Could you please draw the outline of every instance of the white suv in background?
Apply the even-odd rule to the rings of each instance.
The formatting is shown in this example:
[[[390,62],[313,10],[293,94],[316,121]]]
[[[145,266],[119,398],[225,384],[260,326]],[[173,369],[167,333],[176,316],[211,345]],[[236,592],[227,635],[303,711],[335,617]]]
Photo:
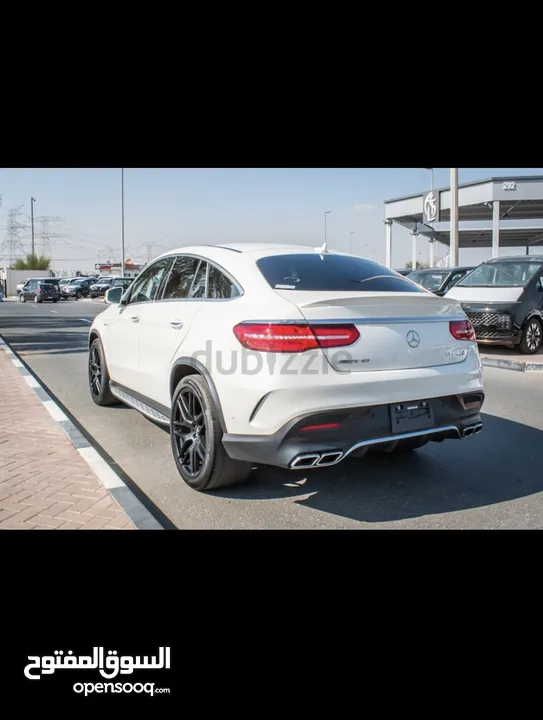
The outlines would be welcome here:
[[[256,463],[298,470],[334,465],[348,457],[359,457],[369,450],[406,452],[429,442],[463,438],[478,433],[482,427],[480,412],[484,399],[482,368],[472,326],[457,301],[437,297],[390,269],[366,259],[303,246],[241,244],[179,248],[154,259],[122,297],[122,288],[108,290],[109,308],[95,318],[89,334],[89,382],[92,399],[99,405],[123,402],[157,422],[169,426],[174,461],[183,480],[195,490],[209,490],[245,480]]]

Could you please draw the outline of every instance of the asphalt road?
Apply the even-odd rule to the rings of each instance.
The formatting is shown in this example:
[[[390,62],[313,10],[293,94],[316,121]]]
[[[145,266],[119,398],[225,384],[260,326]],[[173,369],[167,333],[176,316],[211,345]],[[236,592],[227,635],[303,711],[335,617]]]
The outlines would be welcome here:
[[[410,457],[378,457],[349,460],[333,468],[322,469],[304,474],[259,467],[246,485],[203,495],[189,489],[178,477],[171,455],[168,433],[128,407],[98,408],[91,400],[87,386],[87,335],[92,318],[106,308],[102,302],[66,301],[55,305],[8,302],[0,303],[0,334],[24,359],[33,371],[129,476],[177,527],[227,529],[402,528],[478,529],[483,528],[543,528],[543,475],[541,471],[543,428],[543,383],[540,373],[524,373],[485,368],[486,401],[483,414],[484,430],[480,435],[461,441],[430,444]]]

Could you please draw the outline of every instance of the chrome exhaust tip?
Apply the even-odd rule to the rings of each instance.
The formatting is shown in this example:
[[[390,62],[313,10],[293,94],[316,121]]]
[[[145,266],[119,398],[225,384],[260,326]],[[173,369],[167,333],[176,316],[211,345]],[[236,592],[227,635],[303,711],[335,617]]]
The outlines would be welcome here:
[[[483,427],[482,423],[479,423],[475,425],[473,429],[473,433],[476,434],[480,433],[482,431]]]
[[[290,466],[293,469],[302,469],[314,467],[321,457],[320,454],[305,454],[297,456],[291,463]]]
[[[464,437],[468,437],[472,435],[474,432],[474,428],[473,426],[469,426],[465,428],[464,428],[462,432],[462,436]]]
[[[331,452],[323,453],[317,463],[318,467],[333,465],[340,461],[343,455],[342,451],[335,451]]]

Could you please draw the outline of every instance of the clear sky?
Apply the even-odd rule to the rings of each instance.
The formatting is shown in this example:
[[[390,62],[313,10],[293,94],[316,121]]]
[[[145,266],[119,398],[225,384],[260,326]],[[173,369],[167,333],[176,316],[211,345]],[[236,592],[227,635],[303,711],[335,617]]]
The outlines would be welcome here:
[[[348,252],[350,232],[354,232],[352,251],[384,262],[384,200],[425,191],[430,185],[430,172],[420,168],[305,168],[177,169],[125,168],[125,230],[126,258],[142,262],[171,248],[187,244],[256,241],[292,242],[313,245],[322,244],[324,237],[324,211],[332,211],[327,217],[327,239],[331,248]],[[65,237],[50,237],[53,268],[61,270],[92,270],[97,261],[120,260],[121,230],[121,169],[9,169],[0,169],[0,265],[7,263],[6,230],[8,209],[20,207],[19,217],[21,249],[30,250],[30,196],[35,198],[34,217],[60,217],[63,221],[49,222],[49,230]],[[501,175],[543,175],[543,168],[459,168],[459,183]],[[411,238],[407,231],[394,227],[393,265],[400,268],[411,256]],[[477,263],[489,257],[489,250],[460,250],[460,263]],[[449,186],[449,168],[435,169],[435,187]],[[419,237],[420,260],[428,260],[428,242]],[[42,222],[35,220],[36,248],[41,251]]]

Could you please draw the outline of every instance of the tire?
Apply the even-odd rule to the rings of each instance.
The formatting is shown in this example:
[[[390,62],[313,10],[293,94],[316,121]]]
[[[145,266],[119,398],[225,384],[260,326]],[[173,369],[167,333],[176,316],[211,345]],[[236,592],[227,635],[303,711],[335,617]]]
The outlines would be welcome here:
[[[92,399],[98,406],[107,406],[120,403],[111,392],[110,387],[110,379],[108,371],[103,348],[100,340],[97,338],[92,343],[89,350],[88,363],[88,370],[89,388]]]
[[[75,296],[76,300],[78,300],[82,298],[82,293],[79,291],[78,291]]]
[[[53,299],[53,303],[57,303],[58,301],[58,299]]]
[[[21,303],[25,303],[26,301],[25,297],[23,293],[20,293],[19,296],[19,300]]]
[[[540,350],[543,344],[543,326],[540,320],[536,317],[532,317],[527,322],[522,334],[521,342],[518,346],[522,354],[535,354]]]
[[[222,430],[218,412],[207,384],[202,376],[194,374],[186,377],[178,384],[173,395],[170,422],[171,447],[177,469],[184,482],[193,489],[202,492],[243,483],[252,472],[252,464],[233,460],[227,454],[222,443]],[[180,407],[182,401],[184,408],[184,420]],[[188,421],[195,418],[197,422],[193,424]],[[201,452],[197,453],[198,446]]]

